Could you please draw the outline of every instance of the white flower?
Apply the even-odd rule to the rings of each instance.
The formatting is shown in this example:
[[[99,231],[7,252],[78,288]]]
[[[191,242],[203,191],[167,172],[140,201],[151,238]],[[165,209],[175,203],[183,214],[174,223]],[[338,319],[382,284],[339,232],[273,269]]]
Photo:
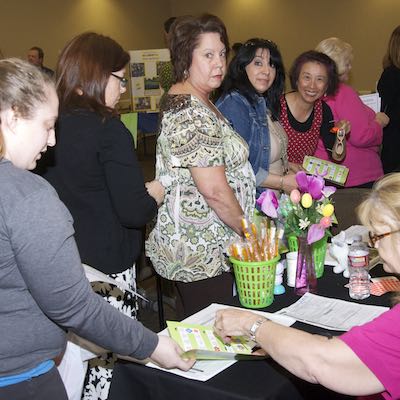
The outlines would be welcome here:
[[[322,203],[318,203],[316,207],[316,211],[320,214],[323,215],[322,208],[323,208],[323,204]]]
[[[304,220],[302,219],[299,220],[299,228],[303,230],[308,229],[306,228],[310,225],[310,221],[309,221],[307,216]]]

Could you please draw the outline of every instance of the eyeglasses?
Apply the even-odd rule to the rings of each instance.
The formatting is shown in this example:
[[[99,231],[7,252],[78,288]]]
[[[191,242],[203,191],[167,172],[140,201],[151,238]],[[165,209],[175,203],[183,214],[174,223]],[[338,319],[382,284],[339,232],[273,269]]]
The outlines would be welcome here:
[[[128,80],[126,78],[122,77],[119,76],[113,73],[111,73],[112,76],[116,78],[120,81],[120,84],[121,88],[126,88],[128,84]]]
[[[369,232],[369,243],[371,247],[375,247],[376,242],[377,242],[385,237],[386,237],[392,234],[400,232],[400,228],[399,230],[391,231],[386,233],[380,234],[374,234],[371,232]]]

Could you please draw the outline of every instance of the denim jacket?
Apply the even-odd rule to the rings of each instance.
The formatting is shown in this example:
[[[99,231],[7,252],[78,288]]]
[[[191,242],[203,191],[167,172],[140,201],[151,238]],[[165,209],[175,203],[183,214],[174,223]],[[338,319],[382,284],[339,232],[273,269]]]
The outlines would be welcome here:
[[[265,98],[261,96],[257,96],[255,106],[251,105],[247,99],[237,91],[232,91],[224,97],[219,99],[216,104],[217,107],[230,123],[235,131],[239,133],[246,141],[249,147],[249,159],[256,177],[257,195],[266,189],[259,186],[268,177],[270,154],[270,137],[268,128],[267,113],[267,106]]]

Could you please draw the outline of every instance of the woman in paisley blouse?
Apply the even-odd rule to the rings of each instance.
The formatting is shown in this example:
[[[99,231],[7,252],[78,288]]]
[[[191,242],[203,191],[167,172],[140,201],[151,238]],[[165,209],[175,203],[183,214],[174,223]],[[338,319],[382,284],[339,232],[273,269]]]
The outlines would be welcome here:
[[[226,59],[229,45],[225,27],[220,18],[210,15],[197,17],[189,16],[178,18],[172,27],[169,45],[175,77],[175,82],[169,91],[162,113],[157,149],[156,174],[165,187],[165,201],[159,210],[156,224],[146,244],[146,251],[159,275],[168,280],[174,281],[177,295],[177,312],[180,319],[214,302],[227,302],[232,298],[233,278],[225,253],[228,242],[241,233],[241,220],[244,215],[250,215],[254,207],[255,177],[248,159],[249,152],[247,144],[231,127],[209,99],[211,92],[220,86],[226,70]]]
[[[293,91],[288,93],[281,97],[280,121],[288,136],[288,158],[290,162],[302,164],[305,155],[314,155],[320,136],[327,150],[331,154],[335,139],[335,135],[329,132],[334,125],[332,111],[323,100],[324,95],[332,95],[336,92],[338,85],[338,76],[335,63],[325,54],[315,51],[308,51],[299,55],[294,61],[289,74]]]

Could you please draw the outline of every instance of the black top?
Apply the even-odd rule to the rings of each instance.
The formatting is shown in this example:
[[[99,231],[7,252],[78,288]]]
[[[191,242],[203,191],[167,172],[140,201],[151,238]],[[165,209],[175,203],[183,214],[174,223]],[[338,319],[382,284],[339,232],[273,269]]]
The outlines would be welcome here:
[[[332,151],[336,136],[329,132],[334,127],[335,123],[333,115],[331,110],[329,106],[322,100],[322,121],[320,131],[320,136],[330,156]],[[301,132],[306,132],[310,129],[314,119],[314,108],[308,118],[305,122],[300,122],[295,119],[291,112],[289,107],[287,105],[287,109],[288,119],[290,124],[296,131]]]
[[[389,124],[383,129],[383,146],[381,154],[382,161],[385,174],[391,172],[400,170],[400,161],[398,151],[400,144],[400,69],[393,66],[390,66],[384,70],[379,80],[377,88],[382,101],[381,106],[381,110],[389,116],[390,120]]]
[[[46,154],[40,165],[46,169],[42,174],[56,189],[61,199],[69,209],[74,219],[75,236],[79,251],[83,262],[107,274],[120,272],[132,266],[141,251],[141,228],[157,214],[157,204],[145,189],[143,176],[135,154],[132,136],[119,119],[114,117],[103,121],[99,115],[88,111],[82,111],[71,114],[61,114],[57,128],[57,145]]]

